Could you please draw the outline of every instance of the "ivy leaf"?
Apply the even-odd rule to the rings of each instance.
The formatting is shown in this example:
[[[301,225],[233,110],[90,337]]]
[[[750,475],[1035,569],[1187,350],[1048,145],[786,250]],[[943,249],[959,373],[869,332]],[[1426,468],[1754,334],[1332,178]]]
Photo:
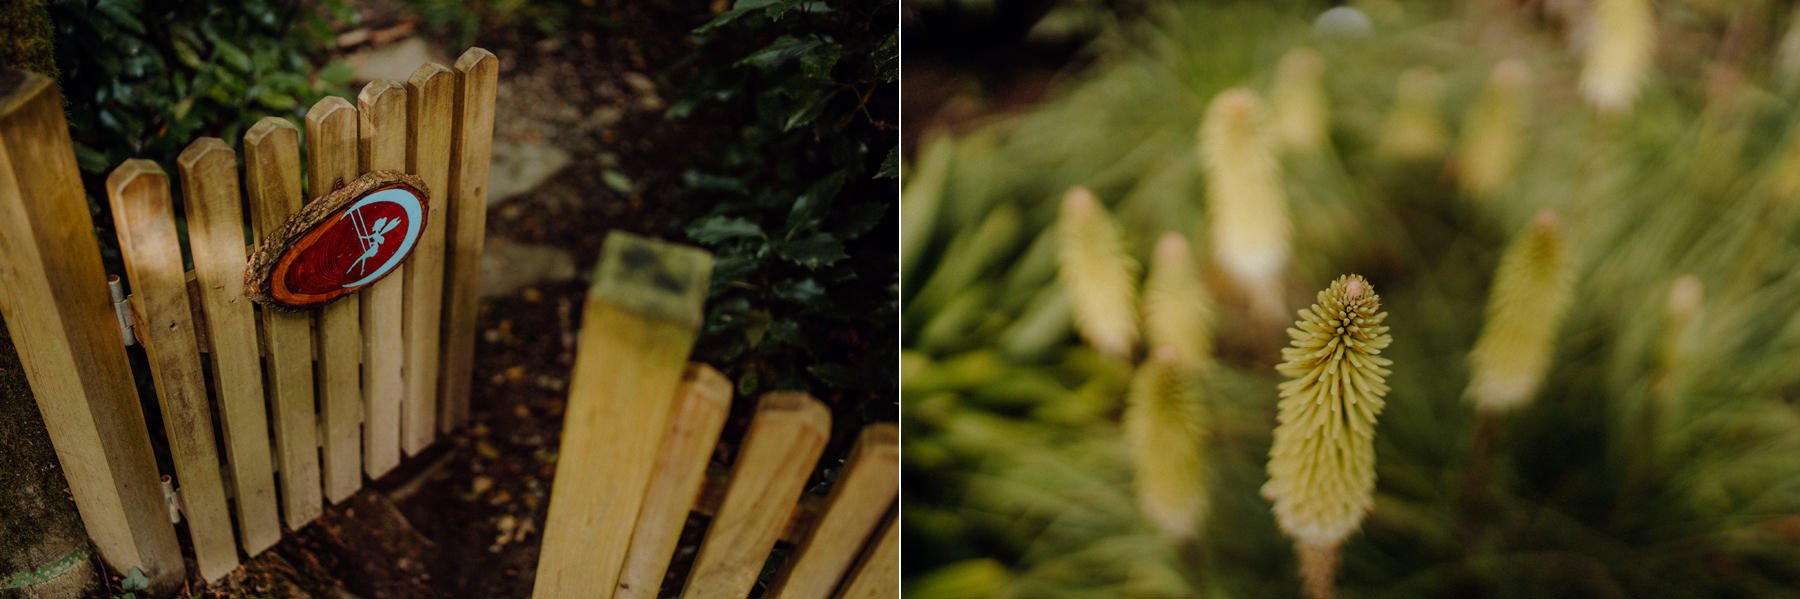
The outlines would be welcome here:
[[[820,93],[809,98],[796,110],[790,114],[783,126],[782,131],[784,132],[809,125],[822,113],[836,95],[836,89],[826,92]]]
[[[214,52],[215,58],[222,61],[239,73],[249,73],[253,67],[252,59],[244,51],[227,41],[220,39],[215,41]]]
[[[731,23],[746,15],[762,10],[777,4],[778,0],[738,0],[731,9],[722,12],[706,23],[693,30],[694,35],[703,35],[717,28]]]
[[[821,232],[803,238],[779,242],[775,247],[777,255],[790,262],[809,269],[815,269],[833,264],[848,257],[841,242],[831,234]]]
[[[757,224],[744,218],[716,215],[700,219],[685,229],[691,239],[703,245],[715,246],[729,240],[746,237],[761,237],[764,233]]]
[[[76,140],[73,145],[79,166],[84,172],[95,173],[105,172],[110,162],[104,154]]]
[[[318,75],[319,79],[333,86],[342,86],[348,84],[354,76],[354,69],[343,60],[333,60],[320,70]]]
[[[265,91],[257,96],[258,103],[272,110],[281,111],[286,111],[298,106],[299,102],[291,95],[270,90],[272,91]]]
[[[809,50],[800,56],[802,71],[808,78],[821,81],[830,81],[831,72],[841,56],[842,52],[842,46],[836,43],[826,42]]]
[[[127,576],[123,578],[120,584],[122,589],[128,591],[140,591],[149,589],[149,579],[141,569],[137,567],[133,567]]]
[[[681,175],[684,184],[695,189],[732,192],[743,195],[749,195],[748,185],[740,178],[702,173],[694,170],[687,170]]]
[[[810,305],[824,298],[825,290],[814,278],[806,278],[795,281],[785,281],[775,287],[776,296],[787,301],[803,305]]]
[[[897,179],[899,174],[898,170],[897,153],[898,145],[891,148],[874,177],[876,180],[885,179]]]
[[[142,7],[134,0],[100,0],[94,7],[96,11],[102,13],[113,22],[140,35],[146,35],[146,29],[143,23],[133,14],[141,11]]]
[[[815,37],[808,39],[802,39],[787,35],[783,35],[767,46],[745,57],[734,64],[738,66],[748,65],[763,70],[770,70],[820,47],[824,42]]]
[[[838,171],[818,181],[796,199],[789,213],[786,225],[789,236],[802,229],[816,226],[821,219],[829,210],[834,200],[841,190],[846,178],[845,172]]]

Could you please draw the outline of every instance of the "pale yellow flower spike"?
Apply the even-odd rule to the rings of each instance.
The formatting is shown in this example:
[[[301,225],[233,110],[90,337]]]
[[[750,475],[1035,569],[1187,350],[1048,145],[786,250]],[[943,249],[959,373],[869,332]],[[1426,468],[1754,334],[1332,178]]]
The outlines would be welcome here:
[[[1301,47],[1288,51],[1278,63],[1270,92],[1270,97],[1274,114],[1274,127],[1284,148],[1306,154],[1321,149],[1324,145],[1329,125],[1328,106],[1323,87],[1323,60],[1317,52],[1309,48]]]
[[[1250,299],[1253,312],[1264,316],[1281,314],[1281,276],[1290,256],[1291,227],[1278,164],[1262,133],[1262,103],[1253,92],[1241,88],[1224,91],[1211,101],[1200,134],[1202,166],[1207,176],[1208,211],[1213,256]]]
[[[1147,520],[1163,533],[1175,539],[1185,539],[1196,533],[1207,512],[1204,413],[1188,370],[1179,366],[1175,350],[1162,345],[1135,372],[1130,388],[1124,422],[1128,444],[1133,462],[1140,506]]]
[[[1069,296],[1077,330],[1086,341],[1104,354],[1128,359],[1139,338],[1138,334],[1136,278],[1137,264],[1125,251],[1117,227],[1095,196],[1085,188],[1078,187],[1067,191],[1056,226],[1059,246],[1059,279]]]
[[[1593,21],[1594,27],[1580,81],[1581,91],[1594,107],[1604,113],[1625,113],[1629,111],[1652,64],[1655,39],[1654,14],[1647,0],[1597,0],[1594,5]]]
[[[1482,411],[1501,412],[1519,407],[1531,401],[1552,361],[1556,336],[1572,299],[1573,271],[1560,221],[1554,213],[1543,210],[1512,243],[1502,257],[1491,287],[1487,315],[1480,338],[1470,355],[1471,379],[1466,396]]]
[[[1423,160],[1439,157],[1448,145],[1448,134],[1439,112],[1441,77],[1429,67],[1414,67],[1403,72],[1397,82],[1395,101],[1386,119],[1379,148],[1380,155],[1397,160]]]
[[[1478,199],[1488,199],[1500,192],[1512,175],[1524,142],[1522,132],[1525,88],[1529,85],[1531,75],[1528,67],[1516,60],[1506,60],[1495,67],[1479,99],[1469,114],[1461,135],[1456,160],[1458,181],[1464,192]]]
[[[1273,510],[1281,530],[1295,541],[1309,596],[1330,597],[1338,545],[1357,529],[1372,506],[1375,481],[1374,431],[1389,388],[1385,381],[1391,361],[1379,355],[1391,342],[1378,296],[1370,284],[1357,274],[1340,277],[1317,295],[1316,304],[1299,312],[1300,319],[1288,331],[1292,346],[1283,349],[1283,361],[1276,370],[1288,379],[1279,385],[1278,421],[1268,464],[1269,478],[1261,493],[1275,504]]]
[[[1144,291],[1144,308],[1145,334],[1149,346],[1166,348],[1174,352],[1179,364],[1186,368],[1197,368],[1210,363],[1212,356],[1212,340],[1216,315],[1212,299],[1200,277],[1190,246],[1182,236],[1170,232],[1160,239],[1155,249]]]

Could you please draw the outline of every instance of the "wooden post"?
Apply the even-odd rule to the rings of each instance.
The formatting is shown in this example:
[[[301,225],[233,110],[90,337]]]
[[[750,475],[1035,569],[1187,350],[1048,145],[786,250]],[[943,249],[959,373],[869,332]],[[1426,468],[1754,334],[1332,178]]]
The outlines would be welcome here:
[[[345,501],[362,485],[361,428],[364,412],[360,373],[363,347],[359,300],[347,298],[325,305],[317,317],[318,381],[321,418],[323,423],[323,464],[324,494],[333,503]],[[316,200],[357,178],[360,168],[358,156],[358,118],[356,108],[343,98],[329,95],[309,109],[306,118],[307,177],[309,201]]]
[[[237,567],[238,559],[213,431],[212,418],[187,293],[186,278],[167,177],[159,166],[147,160],[127,160],[106,179],[122,257],[145,325],[137,331],[137,339],[147,351],[191,537],[202,577],[214,582]],[[245,520],[245,529],[279,537],[278,525],[271,518],[264,522]]]
[[[405,274],[404,292],[405,316],[403,331],[405,341],[407,394],[402,423],[402,448],[408,456],[418,453],[434,442],[437,430],[438,375],[443,305],[445,218],[447,214],[448,186],[456,75],[448,68],[429,62],[415,70],[407,84],[410,141],[407,145],[407,171],[423,179],[430,195],[424,229],[413,249]]]
[[[771,585],[770,597],[781,598],[828,598],[852,562],[857,551],[876,529],[894,504],[897,493],[899,448],[897,426],[892,423],[877,423],[863,429],[828,497],[824,514],[819,518]]]
[[[605,240],[594,284],[588,295],[558,461],[534,589],[536,598],[587,597],[615,588],[671,411],[671,402],[701,323],[711,266],[711,255],[698,249],[669,244],[615,231]]]
[[[51,79],[21,71],[0,68],[0,265],[0,306],[85,527],[100,555],[117,570],[142,569],[156,590],[173,590],[186,575],[173,526],[169,523],[145,423],[110,299],[59,93]]]
[[[762,397],[732,469],[729,486],[715,518],[709,526],[682,592],[686,597],[747,597],[804,488],[828,439],[831,419],[827,406],[802,392],[771,392]]]
[[[246,251],[235,152],[219,138],[201,138],[190,144],[178,158],[190,247],[204,312],[205,341],[211,354],[214,383],[240,510],[277,510],[269,446],[270,421],[267,416],[259,352],[247,350],[260,346],[252,303],[242,295]],[[290,477],[305,468],[288,464],[307,458],[306,449],[284,445],[278,437],[275,454],[282,462],[283,496],[293,493],[297,487]],[[294,499],[285,497],[291,507]]]
[[[879,536],[859,560],[850,579],[837,597],[841,599],[893,599],[899,596],[899,567],[898,526],[891,516],[883,526]]]
[[[378,478],[396,466],[400,459],[400,433],[402,405],[405,400],[403,327],[404,309],[404,283],[408,266],[402,265],[393,269],[388,276],[360,293],[362,324],[364,338],[363,386],[366,409],[364,421],[364,467],[370,478]],[[360,121],[359,139],[360,167],[365,172],[387,169],[406,170],[407,92],[401,84],[388,79],[369,82],[362,90],[358,98]]]
[[[266,343],[266,364],[277,425],[275,437],[279,446],[294,448],[294,459],[282,461],[286,523],[296,532],[318,517],[322,511],[321,485],[317,450],[319,430],[314,394],[312,320],[308,312],[286,312],[261,307]],[[299,154],[299,133],[296,127],[281,117],[265,117],[252,126],[244,135],[246,193],[256,243],[275,232],[302,206]]]
[[[446,213],[446,275],[440,373],[439,427],[446,433],[467,423],[469,416],[469,399],[478,308],[479,268],[484,243],[487,190],[499,59],[483,48],[469,48],[455,63],[457,89],[454,98],[454,122]]]
[[[706,470],[730,408],[732,393],[732,383],[715,369],[700,363],[689,363],[677,392],[671,417],[656,458],[653,478],[638,516],[614,599],[655,599],[688,516],[700,493]]]

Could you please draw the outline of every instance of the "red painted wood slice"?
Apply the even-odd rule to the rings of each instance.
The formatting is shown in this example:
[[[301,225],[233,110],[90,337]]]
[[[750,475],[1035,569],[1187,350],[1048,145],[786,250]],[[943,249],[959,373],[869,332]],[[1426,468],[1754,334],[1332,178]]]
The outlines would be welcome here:
[[[405,261],[425,228],[429,193],[425,184],[419,177],[397,171],[385,170],[368,173],[323,198],[310,203],[256,247],[246,268],[245,295],[259,304],[284,309],[303,309],[328,303],[379,281]]]

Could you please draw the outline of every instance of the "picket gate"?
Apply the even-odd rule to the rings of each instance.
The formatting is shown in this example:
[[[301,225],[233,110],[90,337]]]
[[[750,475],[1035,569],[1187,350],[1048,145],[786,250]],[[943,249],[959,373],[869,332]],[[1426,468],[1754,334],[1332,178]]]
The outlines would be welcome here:
[[[186,574],[122,340],[139,343],[145,350],[173,466],[180,512],[202,578],[213,582],[278,542],[284,529],[299,530],[318,518],[326,503],[346,500],[369,478],[378,478],[467,421],[498,59],[486,50],[471,47],[453,65],[423,64],[407,82],[375,81],[364,87],[355,104],[329,96],[309,109],[302,130],[286,118],[264,117],[236,141],[201,137],[180,153],[172,174],[151,160],[127,160],[112,171],[105,185],[131,292],[128,311],[118,311],[108,292],[58,90],[44,77],[18,71],[0,72],[0,237],[0,304],[87,530],[101,556],[119,571],[142,570],[157,590],[176,587]],[[310,311],[282,311],[255,305],[243,296],[248,247],[271,234],[303,206],[368,171],[400,169],[423,179],[430,194],[424,230],[406,263],[358,295]],[[172,188],[180,185],[192,271],[184,270]]]

